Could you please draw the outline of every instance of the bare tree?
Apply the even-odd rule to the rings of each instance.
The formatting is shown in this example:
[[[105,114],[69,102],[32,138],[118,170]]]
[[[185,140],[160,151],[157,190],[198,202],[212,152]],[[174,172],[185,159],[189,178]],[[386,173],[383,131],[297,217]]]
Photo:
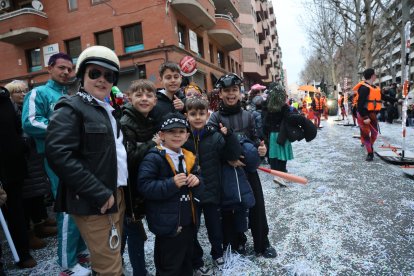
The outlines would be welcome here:
[[[310,12],[304,25],[308,35],[313,35],[318,41],[310,40],[313,48],[320,53],[327,62],[330,69],[330,79],[335,83],[345,77],[351,77],[353,83],[356,83],[360,77],[357,73],[366,68],[375,66],[379,68],[379,74],[383,69],[395,72],[395,64],[389,55],[391,55],[390,50],[394,48],[393,42],[395,38],[397,27],[393,19],[394,13],[388,8],[400,0],[307,0],[305,4]],[[407,2],[408,0],[401,0]]]

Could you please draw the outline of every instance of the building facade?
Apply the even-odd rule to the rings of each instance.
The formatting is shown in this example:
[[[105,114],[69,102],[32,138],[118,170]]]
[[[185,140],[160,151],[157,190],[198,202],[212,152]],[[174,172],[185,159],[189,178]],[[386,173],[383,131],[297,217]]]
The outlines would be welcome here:
[[[373,61],[374,68],[378,68],[378,79],[382,86],[389,85],[394,82],[399,83],[403,83],[404,80],[401,80],[402,74],[402,68],[401,64],[407,61],[401,59],[401,37],[399,32],[395,32],[394,36],[389,37],[390,41],[384,50],[384,54]],[[414,1],[407,1],[408,6],[403,8],[409,9],[410,13],[411,27],[411,46],[409,58],[410,74],[409,78],[412,82],[414,78],[414,24],[413,20],[414,16]],[[402,23],[402,6],[401,1],[394,1],[391,5],[390,10],[392,10],[393,19],[397,24],[399,28],[403,28]],[[405,44],[405,38],[402,39]]]
[[[282,55],[278,40],[277,23],[272,2],[264,0],[239,0],[240,14],[240,25],[243,35],[242,43],[243,45],[242,54],[245,83],[248,87],[255,83],[269,84],[271,82],[280,81],[282,77]]]
[[[242,33],[239,26],[239,1],[235,0],[125,0],[121,1],[99,0],[65,0],[60,1],[50,0],[37,1],[17,0],[0,0],[0,59],[3,65],[0,69],[0,85],[4,85],[14,79],[24,80],[32,87],[45,83],[48,79],[47,60],[53,54],[60,51],[68,53],[75,63],[82,50],[93,45],[103,45],[113,49],[120,59],[121,65],[119,88],[124,91],[134,79],[147,78],[160,87],[158,71],[159,65],[166,61],[179,62],[183,56],[191,55],[197,60],[197,73],[189,78],[205,90],[211,91],[217,78],[224,73],[231,72],[242,74]]]

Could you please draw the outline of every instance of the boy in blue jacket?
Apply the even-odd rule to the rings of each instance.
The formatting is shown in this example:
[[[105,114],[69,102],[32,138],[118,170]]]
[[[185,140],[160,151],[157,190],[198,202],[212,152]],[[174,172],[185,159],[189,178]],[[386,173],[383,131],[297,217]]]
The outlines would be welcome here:
[[[209,119],[209,123],[217,128],[221,125],[225,126],[233,131],[239,138],[239,140],[246,138],[254,142],[260,156],[265,156],[267,149],[263,141],[260,141],[256,131],[254,119],[250,113],[242,109],[240,98],[240,86],[243,80],[235,74],[223,75],[217,82],[216,86],[219,90],[219,96],[221,100],[219,104],[219,111],[214,112]],[[272,247],[268,238],[269,230],[266,215],[264,199],[262,187],[258,173],[255,169],[251,170],[245,168],[247,177],[254,194],[256,205],[249,210],[249,224],[253,239],[255,252],[258,256],[262,256],[266,258],[275,258],[277,255],[276,250]],[[238,233],[236,250],[240,253],[245,253],[245,244],[247,239],[244,233]],[[246,160],[241,159],[233,163],[234,166],[240,166],[245,167]],[[223,223],[227,220],[223,217]]]
[[[215,267],[220,270],[224,264],[223,255],[223,238],[221,218],[221,209],[222,177],[221,173],[222,169],[222,162],[233,161],[237,161],[241,154],[241,147],[236,136],[222,126],[219,133],[215,128],[206,125],[209,116],[208,109],[208,102],[200,97],[196,97],[186,100],[187,119],[189,122],[191,129],[190,137],[183,147],[195,153],[199,162],[200,172],[205,188],[204,192],[200,196],[200,204],[198,210],[198,218],[200,218],[202,212],[203,212],[209,240],[211,245],[211,255],[214,261]],[[193,267],[195,270],[195,275],[212,275],[212,271],[208,268],[204,267],[203,256],[203,251],[196,237],[193,259]]]
[[[193,241],[196,229],[196,210],[195,201],[199,201],[197,194],[202,187],[201,182],[197,175],[198,168],[195,155],[182,148],[189,136],[188,131],[189,127],[185,117],[179,113],[169,113],[164,117],[159,134],[162,144],[150,150],[140,165],[138,179],[138,190],[146,198],[146,214],[149,230],[155,234],[154,261],[157,275],[193,275],[192,265]]]

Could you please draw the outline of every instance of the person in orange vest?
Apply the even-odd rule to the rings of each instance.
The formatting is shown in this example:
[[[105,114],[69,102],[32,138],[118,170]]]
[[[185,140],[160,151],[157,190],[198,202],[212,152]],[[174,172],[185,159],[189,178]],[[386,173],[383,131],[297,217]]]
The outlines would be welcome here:
[[[374,85],[373,83],[376,79],[375,71],[371,68],[367,68],[363,73],[365,80],[358,83],[352,90],[357,91],[358,95],[357,104],[357,121],[360,128],[361,134],[367,153],[366,161],[372,161],[374,156],[373,151],[373,146],[375,142],[378,135],[378,127],[377,114],[381,109],[381,93],[380,88]]]
[[[323,114],[324,109],[324,105],[325,105],[324,101],[321,97],[321,93],[320,92],[316,92],[312,101],[312,104],[311,104],[314,115],[314,122],[315,126],[319,128],[320,126],[320,122],[322,112]]]
[[[329,112],[327,102],[326,96],[324,95],[323,94],[321,98],[323,101],[323,115],[325,120],[328,120],[328,116]]]
[[[302,103],[301,114],[305,116],[306,118],[307,116],[308,111],[307,107],[307,103],[306,98],[302,99],[301,98]]]
[[[352,107],[351,107],[353,122],[354,126],[356,126],[357,116],[357,110],[358,96],[358,92],[359,91],[355,90],[352,95]],[[360,139],[362,148],[364,145],[364,140],[360,130]],[[360,87],[357,84],[358,88]]]
[[[353,91],[352,96],[352,102],[351,109],[353,121],[354,126],[356,126],[357,114],[357,109],[358,95],[358,91]]]
[[[343,121],[345,117],[346,116],[347,116],[346,110],[345,109],[344,100],[344,96],[342,92],[339,92],[338,105],[339,109],[340,107],[342,118]]]

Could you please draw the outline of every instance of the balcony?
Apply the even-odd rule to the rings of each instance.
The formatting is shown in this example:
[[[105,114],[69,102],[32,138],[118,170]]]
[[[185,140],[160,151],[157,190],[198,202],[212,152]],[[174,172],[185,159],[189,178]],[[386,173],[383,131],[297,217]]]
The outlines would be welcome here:
[[[260,1],[256,1],[254,7],[256,12],[260,12],[260,14],[263,10],[263,9],[262,5]]]
[[[202,26],[206,29],[210,29],[216,24],[214,17],[215,10],[214,3],[210,0],[173,0],[170,5],[179,13],[185,17],[198,27],[198,26]]]
[[[25,8],[17,10],[11,12],[0,15],[0,41],[12,44],[20,44],[34,41],[38,41],[45,38],[49,36],[48,27],[48,21],[46,13],[30,8]]]
[[[267,53],[266,48],[265,50],[264,44],[259,44],[259,53],[261,57],[265,57]]]
[[[266,71],[264,67],[265,66],[260,66],[256,63],[250,62],[244,62],[243,65],[243,72],[244,76],[261,79],[266,76]]]
[[[234,3],[233,4],[234,0],[213,0],[215,5],[216,10],[214,11],[218,14],[231,14],[234,18],[238,18],[239,16],[239,12],[236,7]]]
[[[216,14],[215,19],[216,17],[216,24],[213,29],[208,31],[208,35],[212,38],[227,51],[231,51],[236,50],[242,48],[241,39],[241,32],[239,28],[235,24],[233,20],[230,16],[222,14]]]

